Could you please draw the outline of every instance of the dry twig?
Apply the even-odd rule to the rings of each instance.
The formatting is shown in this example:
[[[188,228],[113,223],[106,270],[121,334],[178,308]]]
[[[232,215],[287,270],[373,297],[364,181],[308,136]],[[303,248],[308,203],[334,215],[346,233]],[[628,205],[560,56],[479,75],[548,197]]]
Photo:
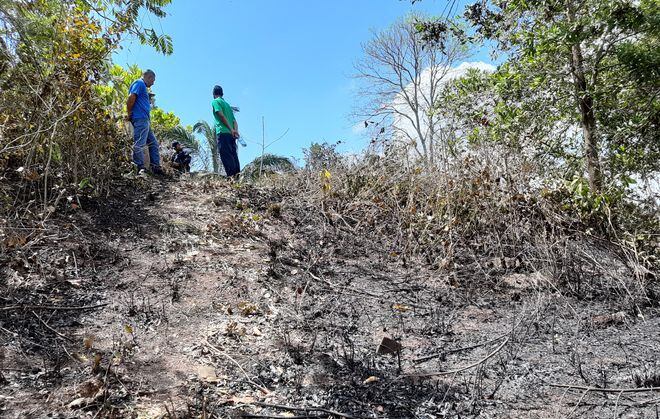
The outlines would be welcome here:
[[[295,411],[310,412],[321,412],[336,416],[345,418],[350,419],[358,419],[363,418],[358,416],[354,416],[329,409],[321,407],[298,407],[282,405],[265,403],[261,402],[254,402],[253,404],[261,407],[265,407],[283,410]]]
[[[29,305],[17,305],[2,307],[0,307],[0,311],[23,310],[50,310],[73,311],[82,311],[91,310],[104,307],[108,305],[108,303],[101,304],[90,306],[73,307],[59,306],[51,306]]]
[[[413,362],[418,363],[424,362],[429,360],[443,355],[444,354],[450,354],[469,350],[478,348],[495,342],[501,339],[506,337],[509,333],[502,335],[493,339],[477,344],[465,347],[453,349],[446,350],[432,354],[426,356],[413,359]]]
[[[210,343],[205,338],[204,343],[209,349],[226,358],[236,365],[239,369],[244,375],[250,384],[251,384],[257,388],[263,393],[267,395],[271,393],[269,389],[264,386],[263,384],[259,384],[252,380],[247,373],[237,361],[228,354]]]
[[[450,375],[465,371],[472,368],[476,367],[482,364],[495,355],[509,342],[510,338],[511,337],[507,337],[498,347],[485,357],[480,360],[466,366],[454,370],[444,371],[440,371],[424,373],[416,374],[406,374],[401,377],[409,378],[417,378],[430,377],[444,375]]]
[[[73,342],[73,339],[57,331],[50,326],[39,316],[33,311],[30,312],[49,330],[54,333],[58,336],[70,342]]]
[[[588,392],[613,393],[630,393],[653,392],[660,392],[660,387],[636,388],[606,388],[592,387],[573,385],[550,383],[546,383],[548,386],[560,388],[573,389]]]

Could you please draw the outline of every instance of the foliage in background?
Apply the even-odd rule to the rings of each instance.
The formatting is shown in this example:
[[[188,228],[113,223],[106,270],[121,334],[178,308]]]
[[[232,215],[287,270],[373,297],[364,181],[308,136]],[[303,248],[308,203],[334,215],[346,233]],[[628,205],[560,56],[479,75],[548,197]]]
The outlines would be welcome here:
[[[635,183],[658,176],[660,168],[658,44],[660,3],[652,0],[617,0],[501,1],[477,1],[465,10],[463,27],[448,20],[417,21],[415,26],[424,42],[425,53],[447,54],[452,39],[462,44],[485,42],[506,59],[493,74],[473,69],[458,79],[445,79],[436,92],[418,82],[413,106],[433,95],[433,105],[425,116],[410,110],[400,118],[423,118],[433,115],[441,128],[428,141],[446,145],[446,164],[430,164],[423,154],[409,165],[410,154],[396,148],[395,121],[376,121],[384,124],[371,142],[386,140],[383,150],[350,163],[340,161],[331,165],[315,156],[328,152],[317,145],[297,187],[315,190],[312,202],[320,200],[327,217],[357,231],[376,231],[404,260],[418,256],[454,274],[466,271],[465,278],[474,278],[492,270],[492,264],[506,267],[508,259],[516,272],[542,272],[554,286],[566,287],[580,297],[616,290],[626,302],[653,304],[657,290],[659,224],[657,195],[646,195],[643,201],[636,196]],[[389,59],[405,50],[380,41],[384,35],[376,33],[365,54],[369,71],[363,91],[382,92],[380,106],[366,108],[382,112],[407,90],[396,81],[425,72],[430,68],[406,68],[414,59],[393,67],[394,79],[371,60],[381,55]]]
[[[202,135],[202,136],[206,142],[206,144],[210,153],[210,159],[212,164],[212,168],[214,173],[220,173],[221,169],[224,173],[224,171],[221,167],[218,153],[218,149],[216,137],[215,128],[210,124],[203,120],[199,120],[193,127],[193,132]]]
[[[495,45],[494,50],[507,58],[493,78],[497,95],[490,133],[493,139],[505,139],[508,143],[524,141],[538,145],[541,152],[550,151],[564,156],[569,178],[586,176],[592,194],[608,193],[612,189],[627,188],[634,176],[645,176],[660,170],[660,142],[657,136],[660,112],[659,95],[660,41],[660,4],[654,0],[630,1],[626,0],[550,1],[478,1],[467,7],[464,17],[475,31],[470,38],[488,41]],[[455,34],[448,29],[429,31],[434,25],[421,25],[421,29],[429,40],[441,40]]]
[[[445,163],[448,157],[446,144],[451,141],[452,135],[434,109],[441,93],[443,84],[453,68],[469,55],[466,44],[456,37],[448,36],[442,41],[442,47],[428,47],[423,37],[416,29],[416,22],[424,18],[413,15],[397,22],[385,30],[374,33],[373,38],[362,46],[363,58],[356,63],[357,77],[362,87],[358,95],[362,103],[357,115],[365,123],[365,128],[374,132],[374,144],[388,138],[391,146],[398,147],[415,159],[423,160],[427,167]]]
[[[164,53],[172,53],[171,39],[143,26],[137,21],[140,13],[153,14],[160,17],[166,15],[163,9],[171,0],[112,0],[86,1],[30,0],[14,1],[0,0],[0,175],[2,179],[2,212],[25,205],[28,214],[32,211],[45,218],[65,201],[63,197],[91,187],[100,192],[107,189],[113,176],[129,158],[130,143],[126,135],[121,135],[117,122],[118,99],[105,88],[112,79],[110,57],[125,36],[132,36]]]
[[[316,172],[321,170],[334,168],[344,163],[341,155],[337,150],[338,143],[319,143],[313,142],[308,149],[303,150],[304,158],[304,165],[305,169],[312,172]]]
[[[195,155],[200,152],[200,144],[194,134],[191,126],[185,127],[177,125],[163,133],[160,138],[162,145],[166,148],[171,148],[171,145],[175,140]]]

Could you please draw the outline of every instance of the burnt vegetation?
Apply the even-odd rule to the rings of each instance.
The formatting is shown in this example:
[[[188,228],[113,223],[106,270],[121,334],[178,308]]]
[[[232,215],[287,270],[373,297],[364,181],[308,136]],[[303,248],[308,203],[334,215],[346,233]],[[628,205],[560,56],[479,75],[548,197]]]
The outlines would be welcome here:
[[[158,179],[130,176],[130,145],[120,120],[123,89],[108,58],[129,33],[164,53],[172,52],[170,39],[136,23],[140,10],[162,17],[168,1],[0,1],[0,412],[11,417],[341,417],[345,418],[462,417],[652,417],[658,413],[660,325],[658,196],[643,187],[657,181],[657,29],[658,9],[652,1],[629,2],[480,2],[468,8],[463,24],[418,16],[398,22],[366,46],[358,77],[367,80],[395,75],[398,95],[418,91],[420,75],[440,62],[437,88],[425,105],[413,93],[396,105],[383,87],[388,79],[363,86],[369,94],[359,115],[372,144],[359,156],[343,156],[332,143],[312,144],[304,153],[302,168],[274,154],[255,160],[241,179],[229,181],[212,172]],[[445,79],[467,46],[486,39],[511,56],[493,72],[473,68],[450,80]],[[398,117],[406,108],[426,122],[406,128]],[[520,32],[537,42],[520,44]],[[584,46],[597,41],[601,52]]]

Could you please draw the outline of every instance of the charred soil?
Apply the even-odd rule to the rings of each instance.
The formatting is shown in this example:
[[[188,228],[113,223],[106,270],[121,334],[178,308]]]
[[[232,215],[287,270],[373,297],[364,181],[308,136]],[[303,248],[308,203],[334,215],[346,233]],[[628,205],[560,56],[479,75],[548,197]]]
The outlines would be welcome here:
[[[467,278],[434,268],[420,259],[401,258],[389,245],[386,238],[362,234],[320,208],[302,206],[280,190],[207,178],[118,186],[115,196],[101,201],[90,200],[36,228],[9,232],[17,241],[2,257],[0,309],[0,407],[3,417],[346,417],[398,418],[471,417],[551,418],[558,417],[656,417],[660,402],[660,317],[656,307],[630,307],[613,298],[577,298],[557,287],[544,273],[512,269]]]

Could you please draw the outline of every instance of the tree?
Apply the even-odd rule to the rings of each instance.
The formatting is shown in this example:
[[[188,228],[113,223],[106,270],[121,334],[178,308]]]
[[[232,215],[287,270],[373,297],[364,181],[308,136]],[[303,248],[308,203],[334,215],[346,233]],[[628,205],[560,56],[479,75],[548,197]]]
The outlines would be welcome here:
[[[535,114],[538,121],[547,118],[546,125],[551,126],[557,117],[580,126],[582,157],[591,190],[596,193],[602,191],[604,171],[602,165],[605,160],[620,158],[621,153],[639,155],[641,150],[657,153],[658,146],[653,146],[649,130],[657,130],[658,119],[657,88],[641,89],[631,66],[625,63],[642,63],[643,78],[657,80],[657,51],[659,4],[654,0],[587,0],[527,1],[526,0],[477,2],[467,8],[466,17],[473,25],[479,37],[496,42],[498,49],[508,54],[507,63],[500,72],[500,81],[509,88],[518,89],[511,96],[526,97],[528,92],[535,100],[525,102],[537,106]],[[637,127],[622,134],[610,123],[613,113],[622,117],[618,122],[625,122]],[[509,112],[525,108],[514,100],[505,100],[499,109]],[[636,116],[615,110],[628,107],[627,103],[635,104]],[[622,143],[633,145],[632,149],[621,148]],[[616,180],[615,173],[610,172],[611,182]],[[519,111],[520,116],[525,118],[529,115]],[[546,113],[547,109],[554,109],[555,113]],[[608,169],[612,169],[612,161],[608,161]],[[534,112],[533,107],[528,106],[526,110]],[[635,48],[643,42],[645,47]],[[624,98],[626,104],[616,98]]]
[[[111,57],[126,36],[134,36],[164,53],[172,53],[171,39],[141,25],[138,19],[140,14],[165,16],[163,8],[172,0],[12,0],[0,0],[0,46],[2,57],[0,61],[0,154],[0,170],[9,173],[21,166],[26,176],[12,177],[17,186],[11,190],[14,196],[1,202],[40,202],[46,209],[51,198],[57,199],[69,185],[92,184],[101,191],[107,186],[113,174],[127,162],[130,147],[125,136],[119,134],[115,110],[107,103],[102,86],[109,84]]]
[[[305,166],[305,169],[315,172],[322,170],[332,170],[341,165],[343,160],[341,155],[337,150],[338,143],[326,143],[328,142],[319,143],[313,142],[309,148],[303,150]]]
[[[359,94],[366,102],[358,115],[366,120],[365,127],[372,126],[377,130],[377,137],[382,138],[388,134],[394,139],[412,150],[429,167],[437,163],[438,158],[446,159],[446,143],[451,133],[443,129],[442,121],[433,110],[441,92],[442,84],[456,62],[466,56],[467,49],[459,39],[450,37],[440,45],[428,44],[417,29],[416,16],[412,16],[394,24],[387,30],[374,34],[373,39],[362,46],[364,57],[356,64],[357,78],[364,83]]]
[[[130,34],[136,37],[142,44],[149,45],[162,54],[169,55],[173,53],[173,43],[171,37],[165,34],[159,34],[152,28],[143,27],[138,21],[142,10],[161,18],[167,15],[163,9],[173,1],[171,0],[74,0],[76,6],[82,8],[86,13],[97,16],[106,24],[106,40],[117,42],[121,39],[122,34]]]
[[[200,134],[204,137],[211,153],[211,159],[214,173],[220,173],[220,168],[218,150],[215,128],[211,126],[208,122],[201,120],[193,126],[193,132]]]
[[[151,112],[151,127],[157,138],[172,132],[174,130],[180,128],[182,132],[187,131],[181,124],[180,118],[172,112],[167,112],[158,107],[154,107]]]

